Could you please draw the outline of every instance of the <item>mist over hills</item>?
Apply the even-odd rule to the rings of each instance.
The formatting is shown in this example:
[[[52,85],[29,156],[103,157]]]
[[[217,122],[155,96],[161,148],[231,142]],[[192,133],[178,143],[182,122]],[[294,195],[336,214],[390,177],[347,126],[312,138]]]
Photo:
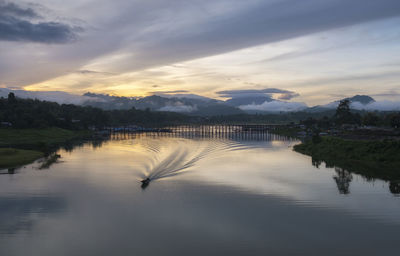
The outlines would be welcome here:
[[[351,107],[355,109],[361,110],[369,104],[376,102],[372,97],[365,95],[354,95],[356,96],[345,98],[343,98],[349,100],[351,104]],[[307,111],[312,112],[322,112],[327,110],[336,109],[340,101],[341,100],[336,100],[338,101],[331,102],[327,104],[323,105],[319,105],[308,108]],[[380,109],[375,109],[378,110]]]
[[[270,102],[274,100],[269,96],[256,96],[250,97],[252,96],[244,96],[246,97],[233,98],[226,100],[225,103],[229,105],[237,107],[254,104],[257,105],[263,104],[265,102]]]
[[[122,109],[129,109],[133,108],[145,110],[175,112],[199,116],[231,115],[247,113],[252,114],[291,112],[304,111],[302,112],[316,113],[335,110],[340,100],[328,103],[328,104],[309,107],[304,103],[277,99],[272,98],[270,95],[262,95],[256,94],[252,95],[246,94],[224,100],[218,100],[188,93],[161,94],[144,97],[127,97],[115,96],[104,94],[99,94],[88,92],[82,95],[76,95],[59,91],[36,91],[14,90],[4,88],[0,88],[0,97],[7,97],[10,92],[21,98],[29,98],[56,102],[62,104],[71,104],[97,107],[105,110]],[[351,103],[351,108],[356,110],[379,111],[400,111],[400,102],[388,101],[377,101],[371,97],[366,95],[357,95],[347,98]]]
[[[129,109],[133,107],[137,109],[149,109],[155,111],[166,111],[183,113],[195,115],[223,115],[240,114],[244,112],[238,108],[229,105],[222,101],[217,100],[200,96],[196,97],[183,95],[178,95],[174,97],[169,95],[165,96],[154,95],[141,98],[134,98],[113,96],[101,94],[85,93],[84,97],[91,97],[94,99],[100,99],[103,101],[89,100],[82,104],[97,107],[104,109]]]

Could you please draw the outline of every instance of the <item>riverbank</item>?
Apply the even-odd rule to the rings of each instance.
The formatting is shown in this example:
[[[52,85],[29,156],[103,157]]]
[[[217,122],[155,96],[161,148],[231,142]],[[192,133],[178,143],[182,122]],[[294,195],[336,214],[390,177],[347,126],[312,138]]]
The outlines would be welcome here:
[[[39,151],[30,150],[26,150],[11,148],[0,148],[0,169],[6,168],[10,168],[23,165],[28,164],[44,156],[44,153]]]
[[[44,156],[54,150],[59,146],[70,141],[83,139],[91,137],[92,133],[86,130],[78,131],[74,131],[57,128],[47,128],[45,129],[0,129],[0,168],[11,168],[23,165],[28,164]]]
[[[364,141],[358,140],[350,140],[334,137],[321,137],[321,140],[310,140],[294,146],[294,151],[311,156],[315,165],[319,165],[323,161],[326,165],[331,167],[336,166],[372,179],[377,178],[390,181],[395,180],[400,180],[400,141],[390,140],[377,141],[375,140]]]

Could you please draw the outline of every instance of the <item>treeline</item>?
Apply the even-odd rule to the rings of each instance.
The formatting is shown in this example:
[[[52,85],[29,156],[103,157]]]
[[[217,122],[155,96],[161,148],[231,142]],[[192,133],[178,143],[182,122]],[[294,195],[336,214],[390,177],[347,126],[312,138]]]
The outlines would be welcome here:
[[[68,129],[85,129],[91,126],[101,127],[106,126],[133,125],[132,124],[148,127],[160,127],[168,125],[191,124],[195,123],[210,124],[253,124],[262,123],[277,124],[300,123],[304,124],[308,127],[317,126],[321,128],[326,128],[348,124],[372,126],[400,127],[400,112],[363,112],[350,110],[348,100],[342,101],[336,111],[332,110],[314,113],[310,112],[295,112],[263,114],[246,114],[224,115],[204,117],[197,117],[171,112],[161,112],[146,110],[140,110],[133,108],[126,110],[103,110],[99,108],[88,106],[79,106],[71,104],[60,104],[53,102],[16,98],[14,94],[10,93],[8,98],[0,98],[0,121],[4,127],[9,123],[15,128],[34,128],[57,127]]]
[[[298,123],[302,120],[312,119],[313,120],[321,119],[325,116],[331,118],[335,114],[335,110],[327,110],[329,111],[319,112],[315,113],[302,111],[296,112],[282,112],[278,113],[258,114],[239,114],[231,115],[215,116],[205,117],[203,122],[211,124],[219,124],[223,123],[230,124],[267,124],[281,124]]]
[[[107,111],[88,106],[80,106],[69,104],[60,104],[52,102],[42,101],[30,99],[24,99],[16,98],[14,94],[10,93],[7,98],[0,98],[0,122],[2,122],[2,126],[12,125],[13,128],[34,128],[57,127],[68,129],[85,129],[91,126],[104,127],[102,126],[125,125],[134,124],[146,127],[155,127],[189,122],[190,118],[182,114],[169,112],[155,112],[147,110],[138,110],[133,108],[128,110],[113,110]]]
[[[338,106],[334,115],[330,116],[325,116],[321,118],[309,117],[300,121],[300,123],[308,127],[316,126],[320,128],[338,127],[344,125],[368,126],[381,127],[387,127],[400,128],[400,112],[366,112],[354,111],[350,110],[350,103],[347,99],[341,101]]]

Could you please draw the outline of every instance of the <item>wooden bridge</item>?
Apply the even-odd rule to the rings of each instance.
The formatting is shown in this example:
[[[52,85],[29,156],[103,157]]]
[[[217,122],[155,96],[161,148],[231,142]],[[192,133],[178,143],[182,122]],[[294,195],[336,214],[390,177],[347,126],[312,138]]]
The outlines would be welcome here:
[[[128,126],[110,127],[103,129],[112,133],[146,132],[171,133],[190,133],[207,134],[246,133],[258,133],[269,132],[285,125],[273,124],[230,124],[228,125],[224,124],[210,125],[194,124],[189,125],[182,125],[170,126],[162,128],[146,128],[135,126]]]
[[[293,139],[271,133],[272,130],[282,126],[283,125],[248,125],[187,125],[171,126],[160,129],[148,129],[144,132],[133,132],[128,130],[124,132],[124,130],[120,128],[117,132],[113,132],[111,137],[114,139],[131,139],[143,136],[168,137],[197,138],[220,138],[238,140],[289,140]]]
[[[191,132],[205,134],[210,134],[233,133],[257,133],[268,132],[284,126],[282,125],[260,124],[234,124],[232,125],[187,125],[171,126],[166,128],[172,132],[179,132],[177,133]]]

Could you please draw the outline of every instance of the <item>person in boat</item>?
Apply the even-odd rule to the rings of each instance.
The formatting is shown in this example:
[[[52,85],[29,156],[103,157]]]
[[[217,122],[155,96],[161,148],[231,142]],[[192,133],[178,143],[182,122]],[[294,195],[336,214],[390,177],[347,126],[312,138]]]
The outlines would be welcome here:
[[[149,184],[150,183],[150,179],[149,178],[145,178],[147,179],[144,179],[141,181],[142,185],[141,186],[142,188],[146,188]]]

